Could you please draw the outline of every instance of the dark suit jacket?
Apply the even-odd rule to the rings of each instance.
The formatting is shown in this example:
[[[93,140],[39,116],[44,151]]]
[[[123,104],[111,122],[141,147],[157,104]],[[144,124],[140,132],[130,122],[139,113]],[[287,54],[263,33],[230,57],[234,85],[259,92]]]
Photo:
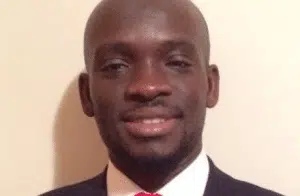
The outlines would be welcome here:
[[[224,173],[215,166],[211,159],[209,159],[210,171],[207,184],[205,191],[204,196],[281,196],[281,194],[276,193],[266,189],[241,181],[235,179],[228,175]],[[83,182],[54,190],[47,193],[42,194],[41,196],[107,196],[106,181],[106,169],[104,172],[93,178]]]

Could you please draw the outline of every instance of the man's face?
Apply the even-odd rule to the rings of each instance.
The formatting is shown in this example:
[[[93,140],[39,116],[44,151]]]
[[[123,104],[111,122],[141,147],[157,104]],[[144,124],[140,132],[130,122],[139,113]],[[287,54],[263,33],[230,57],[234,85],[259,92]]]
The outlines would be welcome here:
[[[83,106],[88,115],[94,116],[103,139],[108,148],[109,152],[112,156],[133,158],[137,160],[168,160],[172,157],[184,156],[195,148],[201,146],[201,137],[207,106],[212,107],[217,102],[218,80],[217,68],[208,66],[200,34],[201,28],[196,28],[194,19],[188,17],[184,18],[175,12],[166,13],[160,10],[159,11],[150,9],[133,14],[128,14],[128,10],[117,14],[110,14],[102,13],[90,28],[87,40],[87,47],[89,52],[88,63],[88,74],[82,74],[80,80],[80,87]]]

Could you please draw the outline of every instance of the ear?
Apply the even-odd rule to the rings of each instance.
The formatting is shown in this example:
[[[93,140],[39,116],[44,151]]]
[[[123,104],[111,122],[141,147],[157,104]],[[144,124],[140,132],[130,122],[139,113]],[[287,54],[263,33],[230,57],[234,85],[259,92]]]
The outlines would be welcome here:
[[[209,108],[213,108],[217,103],[219,98],[219,79],[220,81],[219,71],[217,66],[213,64],[209,66],[207,71],[208,83],[207,100],[206,106]]]
[[[81,103],[84,113],[89,117],[93,117],[94,115],[93,105],[90,94],[89,81],[89,75],[86,73],[81,73],[79,76],[78,82],[79,92]]]

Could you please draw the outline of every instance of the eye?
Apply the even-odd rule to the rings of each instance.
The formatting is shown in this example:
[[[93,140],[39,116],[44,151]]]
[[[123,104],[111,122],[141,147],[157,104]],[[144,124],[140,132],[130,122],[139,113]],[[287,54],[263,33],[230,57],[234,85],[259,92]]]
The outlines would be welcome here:
[[[190,69],[192,66],[193,65],[191,61],[186,57],[182,55],[174,55],[170,57],[169,57],[167,62],[166,65],[173,70],[181,73],[184,72],[184,73],[190,71]]]
[[[101,67],[101,72],[110,73],[116,73],[124,71],[125,69],[129,67],[129,64],[124,61],[125,60],[119,59],[110,59],[112,60],[107,60]]]
[[[185,61],[181,60],[171,60],[173,61],[169,61],[167,64],[168,66],[180,68],[187,68],[191,66],[191,64]]]

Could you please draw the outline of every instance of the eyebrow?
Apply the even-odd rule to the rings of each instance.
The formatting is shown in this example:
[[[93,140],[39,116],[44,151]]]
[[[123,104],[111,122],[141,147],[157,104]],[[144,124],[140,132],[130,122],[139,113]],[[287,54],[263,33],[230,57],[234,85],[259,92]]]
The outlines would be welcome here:
[[[104,54],[120,54],[129,57],[133,57],[134,55],[133,50],[134,52],[134,44],[120,41],[121,42],[110,43],[106,43],[102,44],[95,49],[94,51],[93,58],[96,59]],[[193,54],[197,54],[197,49],[195,45],[195,44],[185,40],[166,40],[159,44],[159,47],[155,51],[161,54],[165,54],[171,51],[182,50],[188,53]]]
[[[119,42],[115,43],[106,43],[101,45],[95,49],[93,57],[96,58],[100,55],[104,53],[122,54],[127,55],[127,56],[131,54],[130,53],[131,49],[130,44],[123,42]]]
[[[183,40],[171,40],[163,42],[161,48],[163,48],[165,50],[169,51],[175,49],[182,49],[187,51],[188,52],[192,53],[196,53],[197,49],[196,51],[196,47],[193,43]]]

